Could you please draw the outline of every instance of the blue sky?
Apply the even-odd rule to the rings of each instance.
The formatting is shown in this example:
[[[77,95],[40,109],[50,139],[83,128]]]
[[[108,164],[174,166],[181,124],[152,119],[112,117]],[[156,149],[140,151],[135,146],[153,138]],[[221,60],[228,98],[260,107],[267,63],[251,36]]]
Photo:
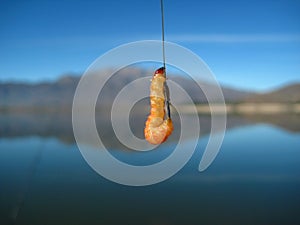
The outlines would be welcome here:
[[[161,38],[160,5],[159,0],[139,1],[135,0],[117,1],[85,1],[81,0],[65,1],[37,1],[33,0],[23,1],[8,0],[0,2],[0,81],[28,81],[53,80],[63,74],[72,72],[81,73],[98,57],[112,48],[124,43],[146,39],[157,39]],[[235,87],[264,91],[281,85],[300,80],[300,1],[294,0],[268,1],[220,1],[164,0],[165,10],[165,18],[166,40],[174,42],[190,49],[202,58],[212,70],[220,83]]]

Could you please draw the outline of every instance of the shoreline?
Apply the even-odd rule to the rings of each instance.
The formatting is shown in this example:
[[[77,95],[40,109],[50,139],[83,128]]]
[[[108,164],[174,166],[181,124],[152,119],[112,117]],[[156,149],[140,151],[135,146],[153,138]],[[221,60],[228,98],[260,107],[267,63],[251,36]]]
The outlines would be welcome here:
[[[197,113],[202,114],[209,114],[212,112],[218,114],[251,114],[249,115],[258,114],[264,115],[285,114],[290,114],[288,113],[296,114],[300,114],[300,103],[293,103],[295,104],[289,103],[239,103],[235,104],[229,103],[224,105],[215,103],[210,105],[206,104],[186,105],[179,105],[178,108],[182,113],[193,113],[196,107]]]
[[[171,105],[171,111],[180,111],[181,113],[188,114],[194,113],[195,111],[199,114],[211,114],[211,113],[223,115],[221,114],[236,115],[266,115],[289,114],[300,114],[300,103],[228,103],[224,105],[219,103],[214,103],[210,104],[197,104],[193,105],[187,104],[179,104],[175,107]],[[4,114],[11,113],[40,113],[44,114],[51,113],[72,113],[72,105],[58,106],[47,106],[41,105],[39,106],[0,106],[0,113]],[[139,107],[139,105],[135,111],[138,114],[149,113],[149,106],[144,105]],[[95,107],[96,112],[109,112],[110,107]]]

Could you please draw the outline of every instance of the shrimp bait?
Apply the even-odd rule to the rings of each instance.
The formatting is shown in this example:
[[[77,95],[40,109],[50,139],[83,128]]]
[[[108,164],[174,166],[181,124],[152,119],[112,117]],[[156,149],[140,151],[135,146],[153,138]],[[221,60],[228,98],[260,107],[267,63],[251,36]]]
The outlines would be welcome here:
[[[146,122],[144,132],[145,138],[149,143],[154,144],[160,144],[164,142],[171,134],[173,130],[173,126],[171,118],[168,115],[166,119],[165,118],[165,84],[166,80],[165,69],[166,68],[162,67],[160,69],[156,70],[152,79],[150,90],[150,103],[151,107],[150,114]]]

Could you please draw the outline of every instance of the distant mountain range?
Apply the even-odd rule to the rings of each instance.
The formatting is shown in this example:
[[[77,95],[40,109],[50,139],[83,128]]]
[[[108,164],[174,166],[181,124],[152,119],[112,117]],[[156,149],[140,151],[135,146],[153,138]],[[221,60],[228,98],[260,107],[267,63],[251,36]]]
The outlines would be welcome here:
[[[73,74],[64,76],[53,82],[43,82],[35,84],[25,83],[0,83],[0,137],[16,137],[33,135],[57,137],[67,142],[74,142],[71,109],[74,94],[78,83],[80,79],[80,75]],[[117,139],[111,124],[111,115],[110,111],[113,100],[119,92],[125,85],[138,78],[142,77],[146,77],[154,73],[136,68],[131,68],[122,70],[110,78],[102,90],[99,96],[98,101],[99,108],[95,116],[98,132],[105,145],[115,149],[125,148]],[[292,84],[267,93],[261,94],[233,89],[235,88],[222,87],[224,96],[228,106],[232,108],[250,102],[272,102],[295,103],[300,102],[300,84]],[[227,123],[227,129],[248,124],[257,123],[263,121],[283,128],[292,131],[299,132],[300,126],[299,114],[298,113],[287,116],[284,114],[266,114],[236,113],[228,114]],[[131,111],[129,122],[133,133],[138,137],[143,138],[143,130],[149,111],[149,99],[144,99],[134,106]],[[188,92],[195,103],[207,103],[206,97],[195,82],[187,77],[175,76],[168,75],[169,79],[177,83]],[[203,113],[199,118],[201,122],[201,136],[209,133],[211,129],[210,115]],[[172,119],[175,127],[180,127],[180,119],[178,113],[174,111],[172,114]],[[181,130],[176,128],[169,140],[174,141],[178,140]],[[215,86],[203,82],[212,93],[216,90]],[[143,88],[137,85],[133,91],[139,92],[139,88]],[[258,106],[254,104],[255,112]],[[205,105],[197,105],[201,107],[208,107]],[[174,93],[171,93],[171,97],[174,97]],[[103,75],[100,71],[99,76]]]
[[[292,84],[286,85],[270,92],[262,94],[255,94],[248,96],[243,101],[261,103],[265,102],[269,102],[292,103],[300,103],[300,83],[296,83]]]
[[[25,83],[0,83],[0,107],[53,107],[57,108],[64,107],[70,107],[72,104],[74,94],[78,83],[80,79],[80,75],[67,75],[54,82],[43,82],[35,84]],[[292,84],[267,93],[261,94],[253,92],[245,91],[227,87],[222,87],[223,94],[226,102],[282,102],[291,103],[300,102],[300,84]],[[123,87],[130,82],[138,78],[151,75],[153,72],[137,68],[128,68],[120,71],[110,78],[106,85],[104,87],[101,94],[101,100],[104,102],[111,102]],[[169,79],[176,82],[187,91],[195,103],[206,103],[207,101],[205,96],[201,90],[193,80],[186,77],[176,76],[169,75]],[[204,85],[209,85],[209,90],[213,93],[216,87],[205,82]],[[103,72],[99,72],[99,76],[101,76]]]

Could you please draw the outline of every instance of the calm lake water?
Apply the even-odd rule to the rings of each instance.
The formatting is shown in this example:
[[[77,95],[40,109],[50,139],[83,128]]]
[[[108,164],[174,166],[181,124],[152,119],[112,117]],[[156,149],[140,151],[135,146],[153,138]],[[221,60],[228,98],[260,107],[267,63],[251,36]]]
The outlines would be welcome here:
[[[256,123],[235,127],[227,131],[221,150],[215,160],[209,168],[203,172],[198,172],[198,165],[207,141],[207,136],[203,136],[199,141],[198,148],[192,158],[180,172],[166,181],[158,184],[144,187],[132,187],[124,186],[110,182],[99,175],[90,168],[81,155],[75,143],[54,137],[29,134],[21,136],[1,136],[0,141],[0,224],[25,224],[38,225],[53,224],[57,225],[64,224],[131,224],[147,224],[151,225],[174,224],[300,224],[300,133],[286,130],[277,126],[261,123]],[[154,153],[140,153],[117,150],[112,151],[115,156],[134,163],[142,159],[151,162],[153,158],[168,155],[170,151],[166,145]]]

